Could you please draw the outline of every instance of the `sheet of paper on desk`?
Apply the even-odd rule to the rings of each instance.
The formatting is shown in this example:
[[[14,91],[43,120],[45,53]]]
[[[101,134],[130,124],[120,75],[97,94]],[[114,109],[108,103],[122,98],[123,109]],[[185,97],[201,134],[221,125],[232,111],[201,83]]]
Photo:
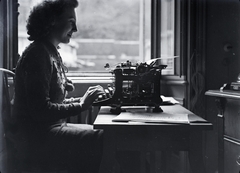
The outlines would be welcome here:
[[[112,119],[112,121],[119,122],[127,122],[131,121],[136,122],[157,123],[174,123],[189,124],[188,114],[171,114],[163,112],[162,113],[158,113],[140,112],[136,112],[132,111],[130,112],[123,112],[119,115]]]
[[[166,103],[173,104],[179,104],[179,102],[177,100],[172,97],[166,97],[162,95],[161,94],[162,101],[163,99],[163,104],[168,104]]]

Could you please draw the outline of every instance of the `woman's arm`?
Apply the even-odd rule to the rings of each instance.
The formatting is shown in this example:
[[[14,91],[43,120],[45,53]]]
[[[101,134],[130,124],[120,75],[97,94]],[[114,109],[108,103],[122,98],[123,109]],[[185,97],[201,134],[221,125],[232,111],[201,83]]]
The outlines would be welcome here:
[[[25,58],[23,65],[24,75],[24,81],[28,111],[34,120],[39,121],[53,121],[72,116],[77,115],[81,112],[81,106],[79,102],[69,103],[65,103],[61,104],[52,102],[49,94],[50,92],[50,87],[52,75],[52,65],[49,56],[48,52],[43,49],[45,48],[37,46],[39,47],[32,48],[28,54]]]

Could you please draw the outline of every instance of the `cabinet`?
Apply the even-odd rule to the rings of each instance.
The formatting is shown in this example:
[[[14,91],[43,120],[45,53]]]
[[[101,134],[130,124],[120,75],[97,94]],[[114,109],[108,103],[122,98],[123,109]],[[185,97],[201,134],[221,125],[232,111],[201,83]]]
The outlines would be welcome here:
[[[218,111],[217,119],[218,123],[217,122],[218,134],[218,173],[240,173],[240,92],[228,90],[221,91],[219,90],[211,90],[206,92],[206,95],[215,97],[215,99]]]

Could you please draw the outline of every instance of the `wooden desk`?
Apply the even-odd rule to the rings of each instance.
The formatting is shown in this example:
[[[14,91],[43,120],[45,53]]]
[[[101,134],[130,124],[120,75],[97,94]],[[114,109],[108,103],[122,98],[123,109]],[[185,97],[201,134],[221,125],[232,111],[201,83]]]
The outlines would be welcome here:
[[[94,123],[94,129],[104,129],[104,146],[103,163],[101,169],[101,173],[110,173],[114,172],[114,163],[116,166],[116,155],[117,151],[140,151],[140,160],[139,165],[131,165],[134,167],[128,167],[128,170],[124,170],[125,173],[129,172],[146,172],[145,157],[145,152],[164,151],[168,150],[181,151],[189,151],[189,159],[190,163],[193,173],[205,173],[205,167],[203,162],[202,145],[202,131],[212,129],[212,124],[205,121],[191,112],[179,105],[174,105],[172,106],[161,106],[164,112],[171,113],[176,113],[189,114],[190,124],[181,124],[147,123],[143,123],[137,122],[133,123],[121,122],[112,122],[112,120],[116,115],[111,114],[109,111],[109,107],[102,107]],[[151,172],[155,172],[154,162],[151,162]],[[138,169],[140,166],[140,171]]]
[[[239,126],[240,120],[240,93],[239,91],[225,90],[222,91],[218,90],[208,90],[205,94],[209,96],[215,97],[216,106],[216,110],[218,111],[217,115],[218,143],[218,157],[218,173],[229,173],[240,172],[240,130]]]

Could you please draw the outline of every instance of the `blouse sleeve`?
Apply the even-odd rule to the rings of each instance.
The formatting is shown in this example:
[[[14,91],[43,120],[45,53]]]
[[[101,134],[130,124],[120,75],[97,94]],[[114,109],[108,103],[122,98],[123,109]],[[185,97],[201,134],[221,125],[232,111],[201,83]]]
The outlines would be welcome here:
[[[68,98],[63,101],[64,104],[74,103],[78,102],[76,103],[80,103],[81,99],[81,97],[74,98],[72,97],[70,98]]]
[[[51,62],[48,54],[44,48],[38,48],[34,48],[27,54],[26,61],[23,68],[24,70],[24,81],[26,97],[27,102],[28,110],[33,119],[37,121],[54,121],[76,115],[81,112],[81,105],[77,102],[73,102],[65,104],[52,103],[49,96],[51,77]]]

